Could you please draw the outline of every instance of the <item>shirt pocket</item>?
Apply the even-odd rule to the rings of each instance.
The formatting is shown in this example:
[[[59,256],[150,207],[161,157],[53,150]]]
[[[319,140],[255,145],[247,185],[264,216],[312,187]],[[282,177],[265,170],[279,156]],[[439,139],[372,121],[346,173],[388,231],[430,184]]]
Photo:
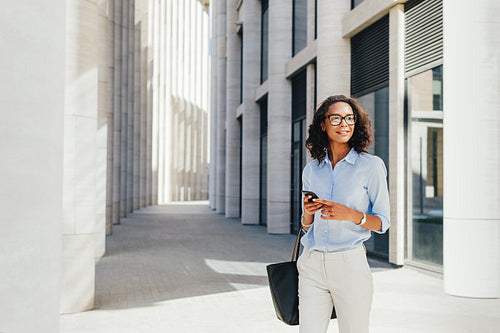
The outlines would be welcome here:
[[[368,185],[362,182],[354,182],[343,191],[344,198],[343,198],[347,206],[354,209],[366,212],[369,204]]]

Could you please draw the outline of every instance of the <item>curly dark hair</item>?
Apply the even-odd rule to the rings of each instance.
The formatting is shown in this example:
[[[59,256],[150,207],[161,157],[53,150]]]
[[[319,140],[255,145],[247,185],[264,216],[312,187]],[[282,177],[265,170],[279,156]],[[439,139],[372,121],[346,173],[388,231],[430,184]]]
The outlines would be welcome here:
[[[350,140],[348,141],[349,147],[353,148],[359,153],[366,152],[366,148],[372,144],[371,123],[367,113],[362,109],[354,98],[347,97],[343,95],[336,95],[328,97],[318,106],[311,124],[308,131],[309,135],[304,146],[309,150],[311,157],[321,162],[325,158],[329,144],[329,139],[325,131],[322,130],[321,123],[326,119],[325,115],[332,104],[339,102],[344,102],[350,105],[357,119],[354,128],[354,132]]]

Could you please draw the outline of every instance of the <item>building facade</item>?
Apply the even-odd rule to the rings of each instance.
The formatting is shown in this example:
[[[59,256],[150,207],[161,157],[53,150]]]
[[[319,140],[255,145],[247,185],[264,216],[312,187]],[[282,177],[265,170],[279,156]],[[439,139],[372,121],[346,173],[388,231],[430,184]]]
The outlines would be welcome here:
[[[5,2],[2,12],[0,43],[2,47],[0,101],[2,116],[0,124],[0,153],[5,157],[0,167],[2,177],[0,231],[0,332],[58,332],[59,313],[70,313],[92,309],[94,298],[95,263],[105,253],[105,240],[120,219],[143,207],[172,201],[206,199],[208,186],[209,80],[210,72],[208,3],[204,1],[116,0],[41,1]]]
[[[212,45],[213,49],[211,143],[212,159],[209,192],[210,207],[230,218],[240,217],[243,224],[263,224],[270,233],[298,233],[301,212],[301,171],[309,159],[304,144],[316,105],[329,95],[342,94],[354,96],[371,116],[374,139],[370,152],[381,157],[387,166],[391,206],[391,228],[386,235],[374,234],[366,244],[368,252],[397,265],[412,265],[444,274],[444,291],[454,295],[476,297],[500,297],[500,204],[500,149],[500,78],[500,31],[495,15],[500,14],[500,4],[492,0],[474,4],[465,1],[443,0],[213,0],[212,5]]]

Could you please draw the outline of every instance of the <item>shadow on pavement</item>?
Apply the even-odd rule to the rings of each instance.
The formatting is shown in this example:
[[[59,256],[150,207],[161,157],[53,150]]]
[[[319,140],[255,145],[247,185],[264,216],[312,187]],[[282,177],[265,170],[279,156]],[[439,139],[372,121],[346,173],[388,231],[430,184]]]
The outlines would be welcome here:
[[[264,226],[242,225],[240,219],[227,219],[222,215],[210,210],[206,203],[191,203],[185,204],[173,204],[149,207],[139,211],[122,220],[121,224],[113,226],[113,234],[107,238],[106,255],[96,264],[96,288],[95,309],[120,309],[147,306],[167,300],[213,294],[245,289],[267,286],[266,264],[289,260],[295,239],[295,235],[268,235]],[[370,258],[370,265],[378,270],[392,268],[388,264]]]

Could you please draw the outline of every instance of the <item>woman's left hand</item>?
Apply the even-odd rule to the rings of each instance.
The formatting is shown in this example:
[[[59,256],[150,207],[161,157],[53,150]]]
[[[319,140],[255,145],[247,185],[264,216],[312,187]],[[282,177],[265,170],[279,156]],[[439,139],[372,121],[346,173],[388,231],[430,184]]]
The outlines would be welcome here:
[[[322,203],[323,205],[321,212],[321,218],[325,220],[340,220],[353,221],[356,211],[342,204],[322,199],[314,199],[314,202]]]

